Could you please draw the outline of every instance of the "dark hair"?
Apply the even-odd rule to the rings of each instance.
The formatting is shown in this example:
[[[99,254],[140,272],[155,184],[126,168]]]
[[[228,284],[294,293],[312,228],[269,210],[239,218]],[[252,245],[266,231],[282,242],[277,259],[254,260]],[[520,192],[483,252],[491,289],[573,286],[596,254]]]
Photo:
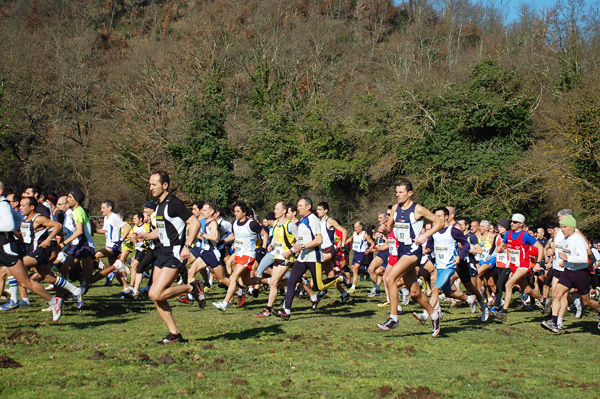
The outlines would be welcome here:
[[[13,195],[13,201],[15,202],[19,202],[19,204],[22,198],[20,194],[15,193],[11,193],[6,196],[8,197],[9,195]]]
[[[40,186],[36,185],[30,185],[26,187],[25,191],[30,188],[31,189],[34,196],[39,195],[39,194],[41,190]]]
[[[197,201],[196,201],[192,203],[192,207],[195,204],[198,209],[202,209],[203,205],[204,207],[205,202],[201,200]]]
[[[151,174],[154,175],[159,175],[159,180],[161,184],[167,183],[169,188],[170,186],[170,179],[169,174],[165,171],[157,171]]]
[[[287,203],[286,206],[286,210],[290,210],[294,213],[298,212],[297,211],[297,206],[293,203]]]
[[[403,186],[405,187],[407,191],[413,191],[413,187],[411,182],[407,180],[401,180],[396,186],[398,187]]]
[[[110,210],[114,210],[114,202],[110,200],[107,200],[103,201],[103,203],[104,204],[108,207],[112,209]]]
[[[276,220],[275,215],[273,211],[271,211],[266,214],[265,219],[270,220]]]
[[[304,196],[299,199],[304,201],[306,205],[312,207],[309,209],[313,209],[312,208],[313,203],[311,198],[307,196]]]
[[[239,207],[242,212],[243,213],[247,215],[249,214],[250,210],[250,209],[246,203],[242,201],[238,201],[234,204],[233,208],[235,209],[235,207]]]
[[[34,207],[34,209],[37,208],[38,204],[38,201],[33,197],[25,197],[22,199],[27,199],[29,201],[29,205]]]
[[[439,212],[437,211],[441,211],[443,212],[445,216],[449,216],[449,212],[448,208],[444,207],[440,207],[436,209],[435,209],[434,213]]]
[[[456,219],[457,222],[464,221],[466,225],[470,225],[471,221],[471,220],[465,217],[461,217]]]
[[[144,218],[143,213],[144,212],[135,212],[132,216],[133,219],[133,215],[137,216],[139,219],[143,221]]]
[[[203,204],[207,206],[215,213],[219,211],[219,210],[218,206],[214,203],[210,202],[207,202]]]
[[[329,211],[330,207],[329,209],[329,204],[326,202],[322,202],[318,203],[317,207],[321,207],[325,210]]]

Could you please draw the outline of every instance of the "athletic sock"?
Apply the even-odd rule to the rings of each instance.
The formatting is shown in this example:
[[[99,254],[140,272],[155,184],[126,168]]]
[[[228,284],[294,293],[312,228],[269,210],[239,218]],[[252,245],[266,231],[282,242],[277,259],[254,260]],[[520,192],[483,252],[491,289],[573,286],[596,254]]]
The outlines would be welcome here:
[[[410,291],[405,287],[400,289],[402,290],[401,291],[404,296],[408,296],[410,295]]]
[[[469,304],[472,304],[475,300],[475,296],[469,296],[467,300],[468,305]]]
[[[429,315],[432,321],[434,321],[438,319],[439,318],[439,314],[435,309],[433,313]]]
[[[29,298],[23,298],[20,300],[27,304],[30,304]]]
[[[356,288],[354,284],[352,284],[351,289],[355,289]]]
[[[57,304],[57,300],[56,297],[52,297],[50,301],[46,302],[51,306],[55,306]]]
[[[398,315],[393,315],[391,313],[389,317],[394,321],[397,322],[398,320]]]
[[[54,285],[59,287],[64,288],[73,294],[77,293],[79,289],[76,287],[71,283],[64,278],[62,277],[57,277],[57,279]]]
[[[237,292],[238,297],[239,296],[243,295],[243,291],[240,287]]]
[[[18,302],[18,284],[16,279],[12,276],[11,275],[8,279],[9,290],[10,300],[14,302]]]
[[[555,322],[553,323],[557,325],[558,323],[558,316],[554,316],[553,314],[552,319],[552,321]]]
[[[376,283],[374,283],[373,288],[375,291],[380,291],[379,285]]]
[[[265,309],[269,311],[270,313],[272,309],[272,307],[271,306],[266,306]]]
[[[557,317],[556,325],[560,328],[564,327],[563,326],[563,318],[559,317]]]
[[[313,294],[310,298],[313,302],[317,300],[318,298],[316,294]]]
[[[291,312],[291,310],[289,309],[283,308],[283,311],[287,314],[289,315]]]

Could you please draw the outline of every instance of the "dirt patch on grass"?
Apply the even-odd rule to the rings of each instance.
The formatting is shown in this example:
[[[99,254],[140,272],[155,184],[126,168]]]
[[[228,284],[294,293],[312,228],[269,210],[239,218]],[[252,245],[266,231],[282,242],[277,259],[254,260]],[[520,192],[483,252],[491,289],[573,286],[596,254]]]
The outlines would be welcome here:
[[[239,385],[244,386],[248,385],[248,381],[243,379],[232,379],[231,382],[234,385]]]
[[[203,345],[202,349],[206,350],[215,349],[215,345],[211,343],[207,343]]]
[[[287,379],[281,382],[282,387],[286,387],[290,386],[292,381],[290,380],[292,379]]]
[[[160,362],[164,364],[173,364],[175,361],[173,357],[168,355],[164,355],[166,356],[160,356],[157,358],[158,362]]]
[[[390,396],[393,392],[393,388],[392,387],[388,385],[386,385],[379,387],[377,390],[377,396],[381,398]]]
[[[99,351],[95,351],[89,358],[91,360],[98,360],[106,358],[106,356],[103,352]]]
[[[221,357],[218,356],[214,358],[213,361],[216,364],[221,364],[225,362],[225,359]]]
[[[0,356],[0,368],[16,368],[23,367],[20,363],[11,358],[7,356]]]
[[[435,399],[440,398],[441,395],[427,387],[421,386],[415,388],[404,386],[404,392],[399,393],[397,397],[399,399]]]
[[[7,335],[4,340],[8,344],[14,344],[37,345],[41,344],[42,338],[37,332],[17,329]]]

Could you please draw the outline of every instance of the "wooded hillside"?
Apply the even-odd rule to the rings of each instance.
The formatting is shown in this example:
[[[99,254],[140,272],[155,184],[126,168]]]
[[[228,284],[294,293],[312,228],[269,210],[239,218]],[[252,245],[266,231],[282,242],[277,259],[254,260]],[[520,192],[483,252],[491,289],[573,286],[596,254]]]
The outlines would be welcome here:
[[[82,187],[96,208],[106,197],[116,201],[118,209],[133,210],[149,198],[147,179],[150,172],[161,168],[170,171],[181,198],[212,200],[225,207],[242,198],[259,211],[271,208],[277,200],[294,200],[307,193],[317,200],[329,200],[335,216],[345,222],[358,218],[374,218],[377,211],[394,201],[394,184],[403,177],[414,181],[419,201],[430,208],[454,204],[462,215],[497,220],[519,210],[533,222],[554,221],[557,209],[572,207],[586,231],[599,234],[600,176],[600,11],[575,0],[560,1],[555,8],[535,11],[523,6],[519,21],[504,24],[499,2],[411,0],[397,6],[387,0],[225,0],[203,1],[169,0],[1,0],[0,5],[0,177],[13,191],[35,182],[52,192]]]

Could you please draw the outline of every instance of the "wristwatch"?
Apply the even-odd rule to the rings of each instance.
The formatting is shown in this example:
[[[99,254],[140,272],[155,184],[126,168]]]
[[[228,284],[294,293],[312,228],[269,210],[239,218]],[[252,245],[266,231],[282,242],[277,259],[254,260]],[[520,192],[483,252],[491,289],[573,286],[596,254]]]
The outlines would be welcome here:
[[[301,249],[304,250],[305,250],[305,245],[303,244],[301,244]]]

